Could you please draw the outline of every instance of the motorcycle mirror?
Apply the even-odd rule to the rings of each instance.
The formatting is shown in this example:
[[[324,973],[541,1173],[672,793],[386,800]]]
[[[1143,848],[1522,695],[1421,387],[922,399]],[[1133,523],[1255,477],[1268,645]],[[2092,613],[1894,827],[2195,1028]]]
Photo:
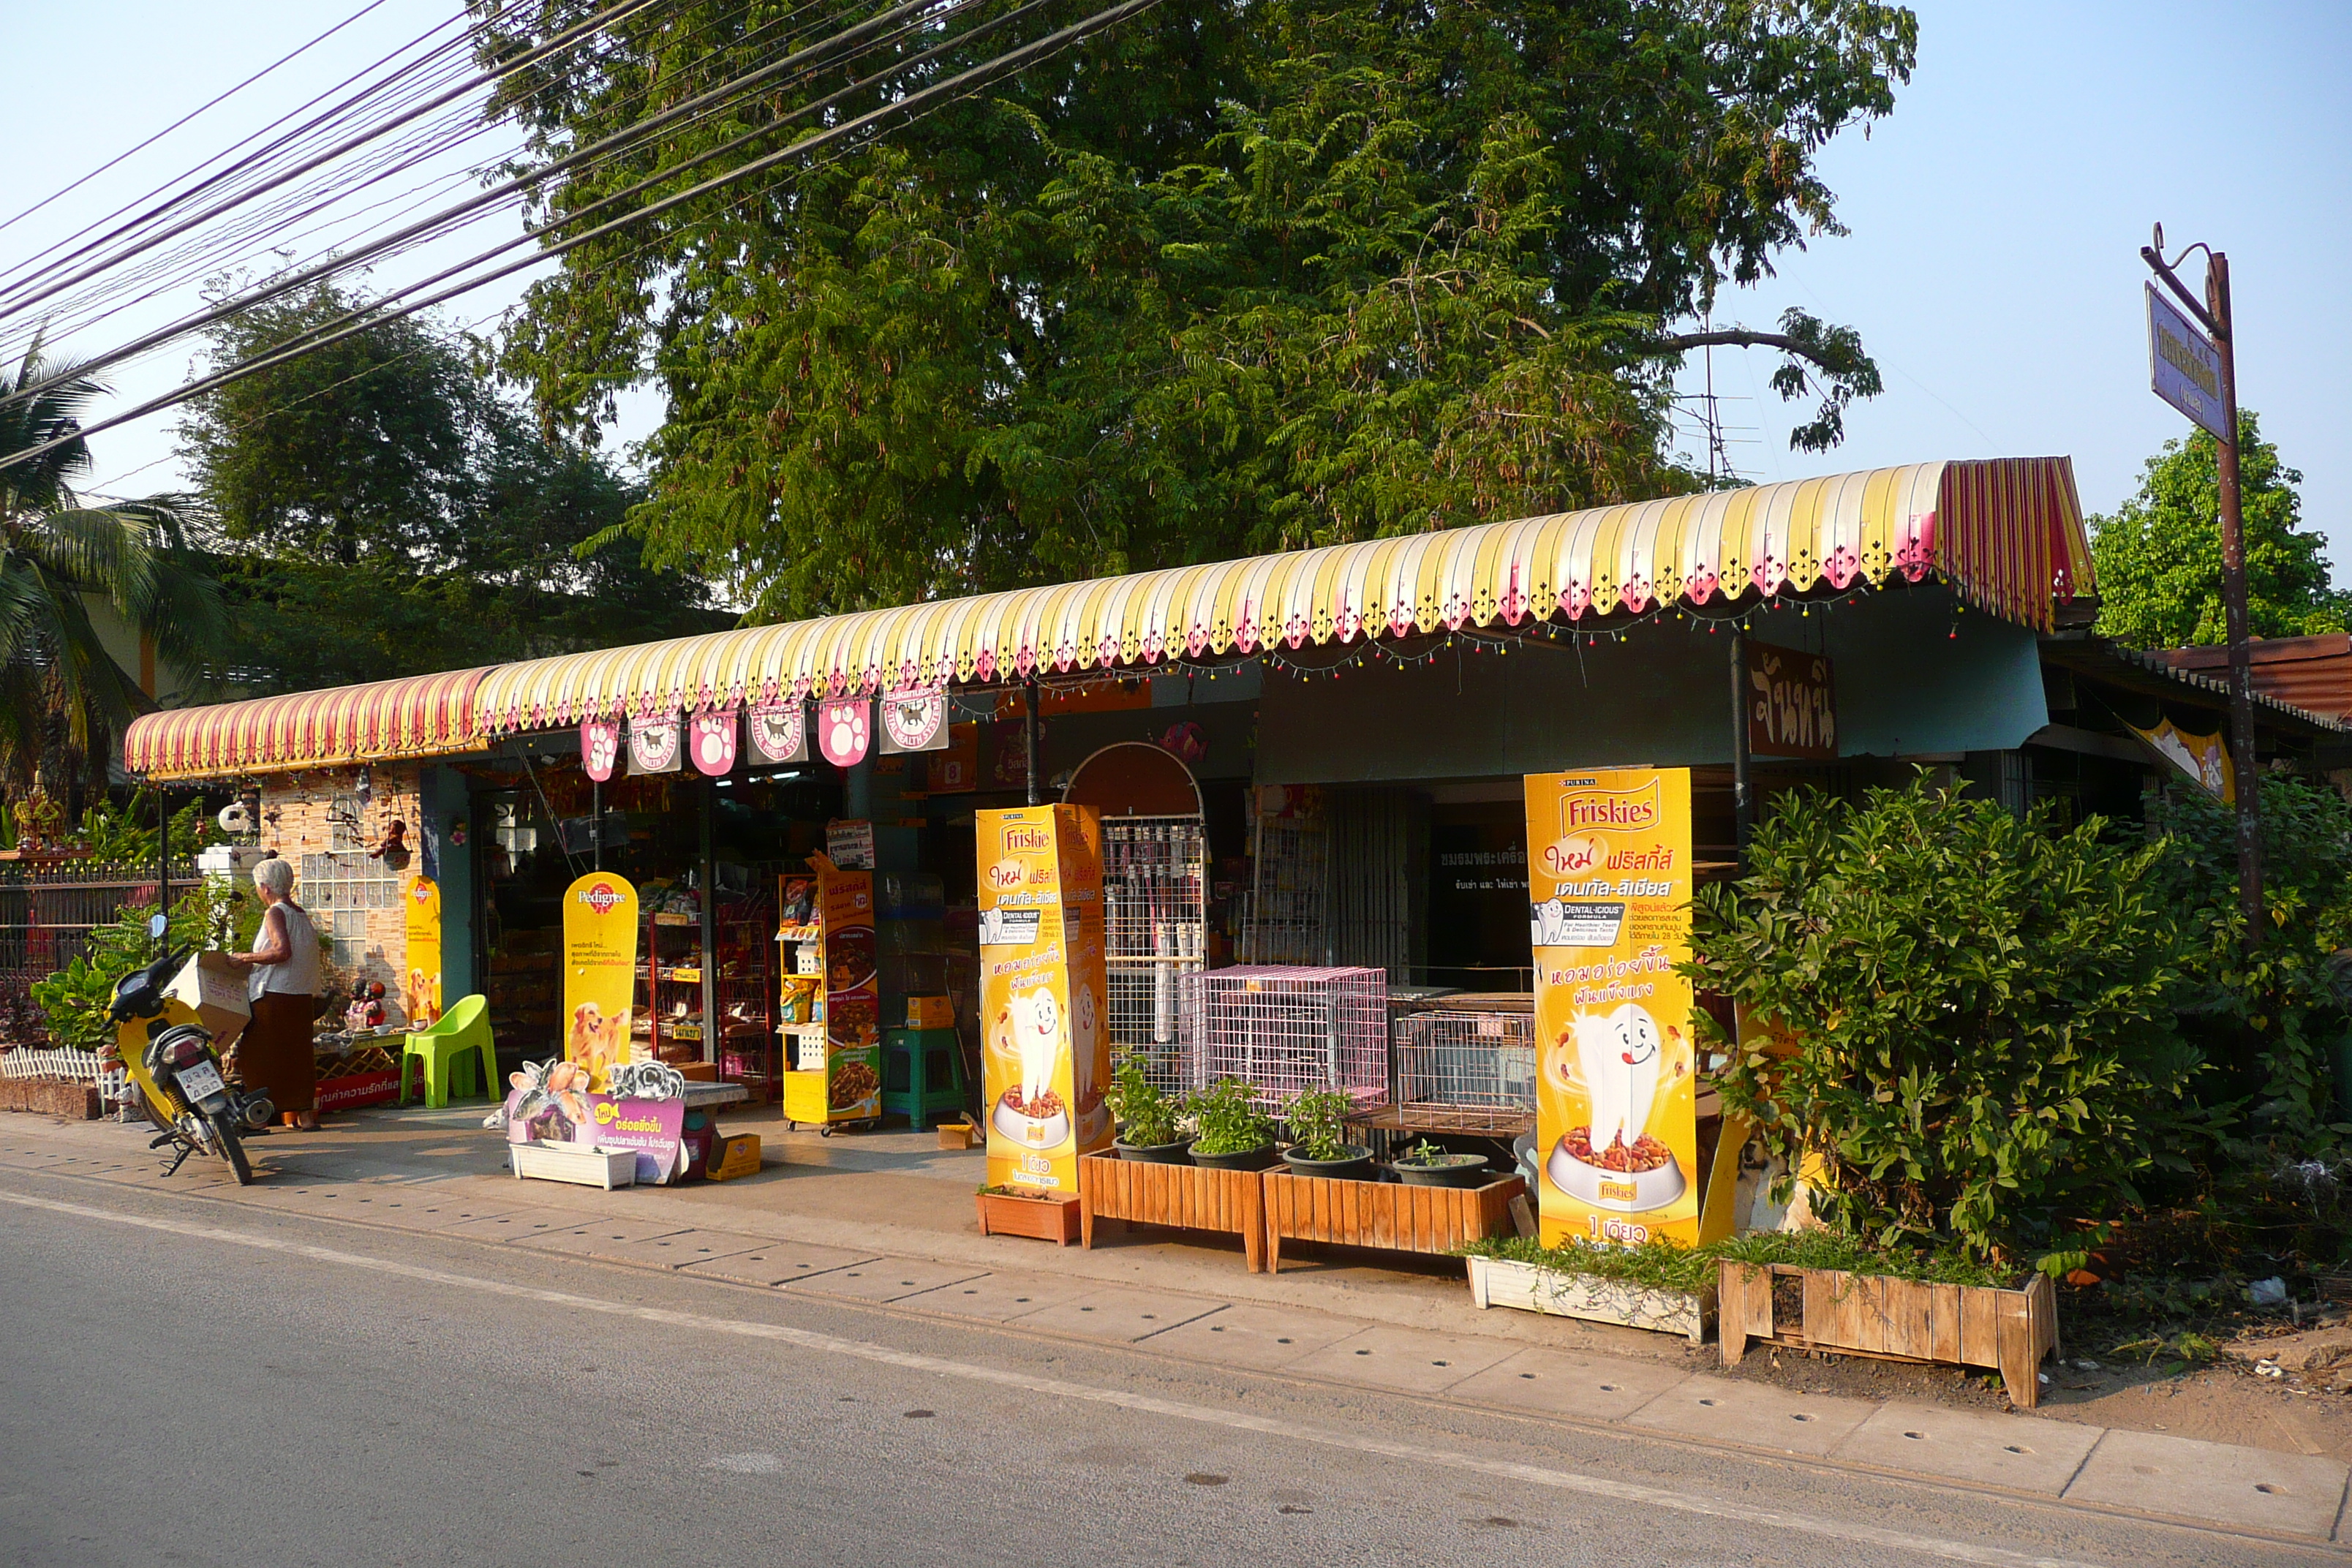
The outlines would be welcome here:
[[[147,924],[148,933],[151,939],[161,941],[168,929],[168,919],[163,913],[158,912],[151,917]]]

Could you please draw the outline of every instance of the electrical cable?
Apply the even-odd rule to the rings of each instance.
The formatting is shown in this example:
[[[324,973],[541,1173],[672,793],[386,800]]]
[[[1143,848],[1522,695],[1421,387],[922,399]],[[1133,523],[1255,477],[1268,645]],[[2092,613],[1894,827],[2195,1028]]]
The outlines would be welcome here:
[[[371,307],[362,320],[337,319],[349,324],[328,323],[125,411],[0,458],[0,470],[61,446],[174,405],[331,343],[416,313],[614,232],[633,223],[667,212],[740,180],[868,132],[896,115],[918,118],[930,107],[959,100],[998,79],[1152,7],[1159,0],[1127,0],[947,79],[624,216],[549,246],[545,249],[390,310]],[[382,298],[398,300],[476,263],[468,262]]]
[[[547,179],[612,153],[637,146],[680,117],[695,118],[748,96],[791,71],[814,71],[873,41],[876,32],[923,11],[925,26],[982,2],[973,0],[908,0],[845,31],[600,139],[531,173],[489,189],[404,229],[301,270],[276,278],[234,300],[168,325],[71,367],[75,377],[94,374],[370,260],[399,246],[427,240],[469,215],[515,197]],[[871,88],[880,78],[916,68],[949,50],[1031,13],[1054,0],[1029,0],[1028,4],[979,24],[942,44],[782,115],[747,133],[693,156],[562,216],[560,225],[615,205]],[[432,286],[542,235],[545,228],[526,231],[404,290]],[[35,395],[66,377],[63,372],[0,396],[0,406]],[[355,312],[310,329],[323,331],[362,314]]]
[[[362,8],[128,149],[30,206],[0,222],[0,232],[41,210],[177,131],[225,101],[381,7],[387,0],[371,0]]]
[[[274,189],[463,96],[547,58],[562,53],[611,23],[668,0],[620,0],[546,43],[431,97],[427,100],[306,160],[293,169],[235,195],[154,237],[148,243],[158,244],[228,212],[268,190]],[[89,268],[29,296],[0,305],[0,321],[10,317],[103,270],[103,265]]]

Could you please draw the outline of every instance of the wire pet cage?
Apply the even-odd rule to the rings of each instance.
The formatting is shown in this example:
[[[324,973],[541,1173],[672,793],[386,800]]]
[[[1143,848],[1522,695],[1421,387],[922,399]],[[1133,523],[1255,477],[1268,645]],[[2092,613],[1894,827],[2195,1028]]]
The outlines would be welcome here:
[[[1199,1088],[1229,1076],[1254,1085],[1260,1103],[1278,1110],[1307,1089],[1337,1089],[1365,1104],[1380,1101],[1387,1093],[1386,973],[1376,968],[1257,966],[1231,968],[1181,975],[1181,1055],[1186,1088]]]
[[[1402,1131],[1455,1131],[1509,1137],[1532,1129],[1536,1114],[1536,1049],[1532,1015],[1518,1012],[1451,1011],[1441,1008],[1404,1016],[1397,1022],[1397,1074],[1393,1124]]]

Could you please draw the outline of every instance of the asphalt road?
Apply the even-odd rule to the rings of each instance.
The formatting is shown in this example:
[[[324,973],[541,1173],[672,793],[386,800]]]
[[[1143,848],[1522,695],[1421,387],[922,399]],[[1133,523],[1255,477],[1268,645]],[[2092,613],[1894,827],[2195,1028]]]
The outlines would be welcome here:
[[[1288,1382],[1280,1378],[458,1242],[6,1171],[0,1192],[0,1564],[487,1565],[512,1568],[634,1564],[1396,1564],[1778,1565],[2343,1563],[2345,1556],[1910,1482]]]

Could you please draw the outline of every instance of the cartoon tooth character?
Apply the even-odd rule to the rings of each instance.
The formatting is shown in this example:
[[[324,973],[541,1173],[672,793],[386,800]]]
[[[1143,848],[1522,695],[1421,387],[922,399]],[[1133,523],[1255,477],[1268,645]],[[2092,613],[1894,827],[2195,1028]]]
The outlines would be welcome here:
[[[1657,1092],[1662,1067],[1662,1035],[1654,1018],[1642,1006],[1629,1002],[1610,1015],[1578,1015],[1573,1025],[1580,1065],[1591,1105],[1591,1145],[1597,1153],[1621,1142],[1629,1148],[1643,1135]]]
[[[1539,947],[1563,945],[1565,937],[1565,910],[1560,899],[1554,898],[1531,910],[1532,945]]]
[[[1050,987],[1042,985],[1028,993],[1016,993],[1013,998],[1015,1049],[1020,1066],[1023,1104],[1032,1104],[1052,1089],[1055,1066],[1062,1042],[1064,1024],[1057,998]]]

